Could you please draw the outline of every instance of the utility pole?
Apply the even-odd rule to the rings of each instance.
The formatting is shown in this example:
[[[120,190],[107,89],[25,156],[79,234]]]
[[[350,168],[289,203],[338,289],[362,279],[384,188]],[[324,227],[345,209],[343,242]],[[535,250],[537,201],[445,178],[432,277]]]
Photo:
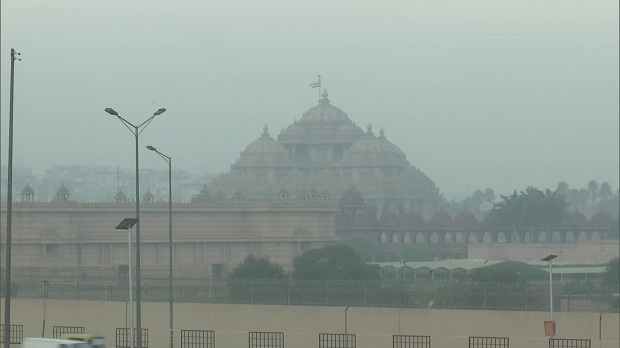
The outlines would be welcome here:
[[[5,255],[6,259],[5,264],[5,281],[4,285],[5,289],[4,327],[4,348],[10,348],[11,340],[11,296],[11,244],[12,210],[12,178],[13,146],[13,120],[14,98],[14,64],[15,60],[22,60],[15,57],[21,55],[11,48],[11,66],[10,89],[9,131],[8,159],[7,194],[7,220],[6,241],[5,245],[6,249]]]

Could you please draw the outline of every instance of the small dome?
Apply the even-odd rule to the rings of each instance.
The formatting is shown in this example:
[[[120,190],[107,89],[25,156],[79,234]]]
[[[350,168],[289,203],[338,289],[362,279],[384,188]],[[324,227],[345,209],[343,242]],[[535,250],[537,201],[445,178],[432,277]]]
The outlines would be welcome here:
[[[454,222],[455,227],[462,229],[474,229],[479,227],[479,223],[476,218],[470,211],[466,210],[460,212],[455,219]]]
[[[143,199],[143,200],[148,202],[149,201],[155,200],[154,199],[154,195],[149,191],[151,190],[146,190],[148,191],[144,194]]]
[[[277,197],[280,201],[284,201],[288,200],[289,196],[289,194],[287,190],[283,187],[278,191]]]
[[[576,208],[575,207],[574,211],[569,214],[568,217],[565,222],[564,225],[568,227],[581,227],[586,226],[588,225],[588,221],[585,215],[580,211]]]
[[[233,166],[238,168],[241,167],[292,167],[293,163],[289,151],[280,143],[272,138],[271,137],[268,132],[268,128],[265,124],[261,137],[248,145],[245,150],[241,153],[240,157]]]
[[[243,199],[243,197],[240,191],[241,190],[237,190],[233,195],[233,200],[238,201],[242,201]]]
[[[371,165],[375,166],[394,167],[394,166],[401,167],[409,165],[403,152],[397,147],[386,140],[375,137],[372,131],[372,126],[368,125],[366,134],[352,144],[350,148],[345,151],[341,163],[344,166],[366,166]]]
[[[220,190],[218,190],[218,191],[215,195],[215,200],[221,202],[225,200],[226,198],[225,194]]]
[[[62,184],[58,191],[57,190],[57,195],[69,195],[70,193],[68,189]]]
[[[445,228],[451,228],[453,224],[452,220],[450,216],[447,212],[442,209],[439,212],[435,213],[429,222],[429,225],[434,227]]]
[[[199,192],[200,195],[208,195],[210,194],[210,190],[208,189],[206,184],[204,184],[202,189]]]
[[[28,183],[27,184],[23,189],[21,192],[22,195],[33,195],[35,194],[34,190],[30,187]]]
[[[601,209],[596,213],[594,214],[590,220],[590,226],[593,227],[597,227],[608,228],[612,226],[614,222],[610,215]]]
[[[402,227],[408,230],[421,229],[425,228],[426,227],[426,223],[420,214],[417,213],[413,211],[410,211],[403,216],[400,223],[401,227]]]
[[[343,193],[339,201],[338,206],[339,208],[344,210],[353,209],[364,209],[366,206],[365,202],[359,191],[353,186]]]
[[[118,201],[124,201],[126,200],[126,196],[123,192],[122,190],[119,190],[115,196],[115,200]]]

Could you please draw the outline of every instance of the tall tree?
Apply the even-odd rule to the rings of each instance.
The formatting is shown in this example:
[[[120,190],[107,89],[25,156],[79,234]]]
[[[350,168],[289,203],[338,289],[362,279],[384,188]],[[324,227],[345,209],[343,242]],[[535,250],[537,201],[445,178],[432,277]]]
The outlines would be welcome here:
[[[587,189],[588,193],[590,198],[591,198],[591,203],[594,204],[599,192],[599,185],[597,181],[595,180],[591,180],[588,182]]]
[[[298,279],[327,279],[350,280],[375,280],[380,278],[380,271],[379,266],[366,264],[355,252],[352,248],[344,244],[337,244],[309,250],[294,259],[294,270],[291,277]]]
[[[484,200],[489,203],[493,204],[495,200],[496,197],[495,196],[494,190],[490,188],[486,188],[484,192]]]
[[[369,262],[373,261],[378,254],[378,248],[377,244],[370,240],[362,237],[352,237],[345,240],[344,243],[349,246],[354,250],[356,254],[360,256],[364,261]]]
[[[556,191],[547,190],[544,192],[534,187],[529,186],[518,194],[516,190],[509,196],[501,196],[502,201],[496,204],[491,212],[491,217],[501,225],[506,227],[513,228],[544,227],[560,225],[568,215],[566,208],[567,204],[563,196]]]
[[[602,201],[607,201],[613,194],[611,186],[608,182],[603,182],[600,184],[599,191],[599,197],[600,197]]]
[[[241,279],[280,279],[285,278],[285,273],[282,267],[275,263],[270,262],[267,257],[259,258],[251,254],[245,258],[244,262],[235,267],[230,275],[230,278]]]
[[[605,283],[611,286],[615,286],[616,288],[620,287],[620,258],[615,258],[609,262],[606,270],[604,275],[604,279]]]
[[[558,192],[566,197],[567,194],[569,189],[569,184],[564,181],[560,181],[557,186],[557,190]]]

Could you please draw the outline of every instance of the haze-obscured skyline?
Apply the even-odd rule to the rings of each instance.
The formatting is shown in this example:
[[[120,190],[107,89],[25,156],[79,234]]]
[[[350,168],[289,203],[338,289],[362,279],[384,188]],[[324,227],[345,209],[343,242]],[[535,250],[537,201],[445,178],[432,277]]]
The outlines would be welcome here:
[[[478,188],[491,187],[499,194],[528,186],[553,187],[562,179],[575,187],[584,187],[590,179],[609,182],[618,189],[619,146],[618,115],[618,2],[535,1],[413,2],[316,1],[303,3],[270,0],[258,3],[249,1],[207,3],[193,0],[175,4],[162,1],[111,1],[94,3],[71,0],[57,2],[8,0],[1,3],[2,164],[6,165],[10,59],[10,47],[22,53],[22,62],[16,62],[14,165],[30,166],[39,172],[53,165],[104,165],[131,168],[134,164],[134,137],[119,121],[102,110],[110,106],[133,123],[140,123],[162,106],[169,110],[152,122],[140,137],[140,165],[144,168],[165,168],[165,162],[144,147],[151,144],[172,157],[174,166],[189,171],[226,172],[246,146],[261,135],[263,124],[267,124],[273,137],[317,103],[317,90],[309,87],[319,73],[333,105],[343,109],[357,125],[385,129],[387,138],[402,149],[410,162],[429,176],[446,196],[460,198]]]

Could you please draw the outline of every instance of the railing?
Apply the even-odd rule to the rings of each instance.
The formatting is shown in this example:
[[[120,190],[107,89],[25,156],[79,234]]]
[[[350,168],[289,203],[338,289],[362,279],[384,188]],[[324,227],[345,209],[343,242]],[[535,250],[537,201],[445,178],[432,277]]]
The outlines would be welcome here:
[[[203,337],[212,337],[212,340],[200,340],[188,346],[194,348],[237,348],[241,347],[258,348],[283,348],[287,347],[302,348],[344,348],[367,347],[420,348],[450,348],[459,347],[482,348],[507,348],[511,347],[526,348],[618,348],[619,340],[593,340],[585,338],[566,339],[554,338],[542,338],[465,336],[440,335],[436,336],[414,336],[390,334],[340,333],[333,333],[329,334],[313,332],[264,332],[230,331],[220,331],[203,331],[209,334]],[[96,332],[105,337],[114,338],[114,331],[121,330],[115,346],[112,339],[109,345],[119,347],[129,347],[129,339],[127,335],[128,328],[98,327],[87,327],[87,332]],[[169,348],[169,331],[160,329],[153,331],[144,347],[155,348]],[[31,324],[22,327],[28,338],[41,332],[41,327]],[[179,334],[187,330],[175,330],[175,342],[179,342]],[[181,347],[186,347],[184,337],[180,336]],[[214,343],[217,334],[217,345]]]
[[[371,281],[297,280],[293,279],[271,280],[228,279],[220,281],[175,281],[172,287],[174,302],[263,304],[326,306],[390,307],[501,310],[522,310],[547,311],[549,307],[549,296],[548,285],[544,283],[508,283],[446,282],[436,283]],[[561,286],[554,293],[554,307],[558,311],[581,311],[618,312],[620,305],[620,296],[616,293],[617,289],[605,287],[600,282],[587,286]],[[128,301],[128,285],[121,281],[92,282],[78,281],[48,281],[47,298],[107,301]],[[169,300],[170,290],[168,282],[163,280],[150,280],[142,282],[142,301],[165,302]],[[14,296],[20,298],[41,298],[41,283],[16,283],[13,292]]]

